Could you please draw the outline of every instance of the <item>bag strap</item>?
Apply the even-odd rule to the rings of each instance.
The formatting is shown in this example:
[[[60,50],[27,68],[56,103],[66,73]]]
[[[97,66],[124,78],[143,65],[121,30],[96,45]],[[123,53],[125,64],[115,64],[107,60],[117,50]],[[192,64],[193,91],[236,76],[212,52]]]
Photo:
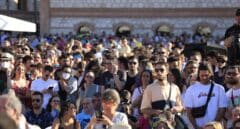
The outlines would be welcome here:
[[[172,90],[172,86],[170,82],[169,85],[170,87],[169,94],[167,102],[170,108],[172,108],[172,104],[170,100]]]
[[[214,85],[213,81],[211,81],[211,85],[207,98],[206,104],[205,105],[207,106],[210,100],[213,89]]]
[[[233,92],[233,88],[232,90],[231,99],[233,106],[234,107],[236,107],[234,100]]]

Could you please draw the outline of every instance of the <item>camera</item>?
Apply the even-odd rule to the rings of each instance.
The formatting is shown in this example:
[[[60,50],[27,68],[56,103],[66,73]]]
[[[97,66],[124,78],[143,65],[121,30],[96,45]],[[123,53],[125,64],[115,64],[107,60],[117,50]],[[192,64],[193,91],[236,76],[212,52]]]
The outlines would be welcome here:
[[[95,110],[95,115],[97,119],[102,119],[103,118],[103,114],[102,110],[97,110],[96,112]]]

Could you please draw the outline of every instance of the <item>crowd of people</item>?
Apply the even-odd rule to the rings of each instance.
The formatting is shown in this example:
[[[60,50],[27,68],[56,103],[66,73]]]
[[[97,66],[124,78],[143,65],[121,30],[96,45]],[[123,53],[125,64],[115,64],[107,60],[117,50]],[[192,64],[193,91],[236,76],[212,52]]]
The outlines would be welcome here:
[[[49,35],[40,40],[34,35],[13,37],[8,33],[2,32],[0,36],[1,40],[0,57],[0,129],[104,129],[108,128],[119,129],[186,129],[236,129],[240,128],[240,66],[229,63],[228,57],[227,53],[220,53],[214,50],[203,53],[192,49],[187,57],[184,52],[186,43],[202,43],[213,42],[220,43],[209,36],[197,33],[193,36],[186,34],[176,36],[163,32],[151,38],[147,35],[143,37],[138,35],[119,38],[115,36],[103,33],[100,35],[93,34],[87,35],[75,36],[71,33],[66,35]],[[240,18],[240,11],[236,17]]]

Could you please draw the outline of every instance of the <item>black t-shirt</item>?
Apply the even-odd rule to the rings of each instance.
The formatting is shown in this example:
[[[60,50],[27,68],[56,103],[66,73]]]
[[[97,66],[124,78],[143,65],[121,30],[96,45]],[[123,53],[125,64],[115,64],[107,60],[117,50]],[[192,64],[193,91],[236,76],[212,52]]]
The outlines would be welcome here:
[[[137,75],[133,76],[132,77],[127,74],[127,78],[124,89],[125,89],[132,93],[132,88],[133,88],[135,84],[137,79]]]
[[[107,71],[105,72],[101,75],[101,81],[100,85],[103,85],[106,89],[109,88],[116,88],[116,86],[113,79],[114,79],[114,76],[111,72]],[[122,71],[118,71],[117,74],[119,76],[119,80],[122,81],[126,81],[126,76],[125,78],[126,74],[125,76],[124,74]]]

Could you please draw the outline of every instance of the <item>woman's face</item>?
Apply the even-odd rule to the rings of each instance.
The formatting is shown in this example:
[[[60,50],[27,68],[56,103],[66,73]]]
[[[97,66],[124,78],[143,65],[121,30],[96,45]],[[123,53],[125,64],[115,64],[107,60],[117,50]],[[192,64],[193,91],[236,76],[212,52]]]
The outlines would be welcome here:
[[[102,107],[104,112],[116,111],[116,110],[118,106],[115,102],[111,101],[104,101],[103,99],[102,103]]]
[[[69,108],[68,109],[67,114],[71,116],[75,116],[76,114],[76,106],[74,104],[70,104]]]
[[[56,109],[60,107],[60,98],[58,97],[54,97],[51,102],[51,105],[52,109]]]
[[[18,68],[16,68],[16,74],[21,75],[23,75],[24,74],[25,76],[25,70],[24,66],[18,66]]]
[[[94,74],[93,72],[88,72],[85,77],[85,81],[88,83],[93,83],[94,79],[95,79]]]
[[[142,73],[141,79],[142,83],[147,84],[151,83],[150,82],[150,73],[146,71]]]
[[[175,78],[173,74],[171,73],[173,72],[169,72],[168,75],[168,81],[174,83],[175,82]]]

